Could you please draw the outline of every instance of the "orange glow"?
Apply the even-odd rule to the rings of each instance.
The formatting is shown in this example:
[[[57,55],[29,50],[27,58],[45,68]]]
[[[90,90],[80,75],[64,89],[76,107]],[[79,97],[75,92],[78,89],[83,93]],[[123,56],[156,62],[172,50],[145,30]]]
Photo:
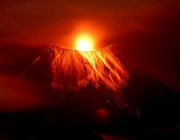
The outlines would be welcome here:
[[[59,36],[58,39],[57,43],[61,46],[72,49],[84,51],[88,51],[98,49],[103,46],[104,46],[104,40],[106,37],[106,33],[101,24],[99,24],[96,22],[90,20],[86,21],[88,20],[84,21],[77,22],[71,29],[71,32],[67,33],[66,36]],[[90,44],[85,46],[91,46],[89,47],[78,47],[78,43],[81,44]],[[78,42],[81,40],[85,40],[80,43]],[[79,46],[83,46],[85,45],[81,45]]]
[[[102,109],[104,108],[100,109],[97,109],[96,112],[96,116],[99,122],[103,122],[104,123],[108,121],[109,117],[109,113],[107,109]]]
[[[113,90],[113,91],[117,91],[122,88],[125,83],[126,85],[126,82],[129,76],[128,72],[123,66],[114,53],[114,50],[110,47],[100,51],[82,51],[70,49],[65,49],[58,46],[55,46],[51,48],[53,53],[51,56],[52,56],[52,60],[51,64],[52,68],[52,73],[53,79],[52,86],[57,87],[62,90],[77,90],[89,84],[94,84],[92,85],[96,88],[100,88],[101,87]]]
[[[91,36],[84,34],[80,36],[76,39],[75,46],[76,44],[76,49],[82,51],[89,51],[93,50],[94,42],[93,38]]]

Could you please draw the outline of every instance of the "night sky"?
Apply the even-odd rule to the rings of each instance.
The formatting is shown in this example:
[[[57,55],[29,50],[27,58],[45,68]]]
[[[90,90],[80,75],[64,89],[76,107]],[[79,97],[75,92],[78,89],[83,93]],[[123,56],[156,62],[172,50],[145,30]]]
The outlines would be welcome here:
[[[64,47],[72,47],[75,36],[83,32],[87,33],[93,36],[97,42],[97,47],[105,47],[112,44],[124,57],[139,68],[147,73],[154,78],[163,83],[180,92],[180,0],[125,0],[127,1],[119,0],[70,0],[38,0],[40,1],[32,0],[0,0],[0,46],[2,51],[0,53],[0,66],[10,62],[14,59],[13,57],[21,55],[25,49],[20,48],[20,50],[12,51],[5,48],[9,45],[21,44],[23,46],[29,47],[41,44],[58,44]]]

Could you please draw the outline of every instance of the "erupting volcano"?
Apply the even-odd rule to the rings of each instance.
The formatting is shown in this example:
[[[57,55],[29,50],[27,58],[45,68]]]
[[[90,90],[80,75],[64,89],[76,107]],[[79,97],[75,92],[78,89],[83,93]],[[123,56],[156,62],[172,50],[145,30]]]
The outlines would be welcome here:
[[[46,94],[52,97],[58,95],[57,102],[61,105],[66,107],[67,106],[77,108],[73,110],[86,110],[87,112],[91,112],[100,108],[105,108],[114,112],[114,116],[126,114],[132,114],[136,116],[140,116],[140,113],[146,113],[148,107],[150,112],[152,109],[152,114],[165,114],[163,111],[167,104],[173,108],[175,107],[170,103],[178,102],[174,100],[179,99],[179,95],[174,91],[161,83],[157,81],[128,62],[115,48],[111,46],[101,49],[96,48],[95,41],[89,36],[84,34],[75,39],[74,45],[71,49],[62,47],[58,45],[44,46],[44,48],[36,47],[23,56],[13,65],[6,70],[6,73],[23,73],[22,78],[28,81],[32,81],[33,84],[42,90]],[[162,109],[158,109],[159,104],[161,103]]]
[[[48,80],[44,77],[49,77],[48,85],[50,85],[51,89],[55,89],[64,99],[65,96],[68,101],[68,98],[73,98],[68,94],[72,92],[74,96],[83,96],[82,92],[89,96],[93,97],[92,102],[95,98],[100,99],[112,106],[112,104],[121,108],[124,108],[138,115],[138,110],[133,107],[126,102],[123,97],[124,91],[123,92],[124,87],[128,84],[128,80],[130,76],[129,72],[126,66],[122,64],[119,58],[119,54],[111,45],[103,49],[95,49],[95,41],[88,35],[84,34],[76,38],[73,48],[65,48],[58,45],[52,45],[44,51],[42,55],[40,55],[24,73],[24,75],[29,77],[34,80],[37,79],[36,82],[39,80],[43,82]],[[81,98],[86,98],[85,96]]]
[[[54,46],[50,47],[49,51],[51,52],[51,64],[52,80],[53,78],[52,85],[53,87],[57,87],[61,89],[62,91],[67,90],[76,90],[80,89],[80,88],[91,84],[96,88],[106,88],[111,90],[116,91],[120,90],[125,83],[126,85],[126,82],[129,76],[128,72],[115,55],[116,51],[110,47],[108,47],[102,50],[95,50],[94,43],[94,41],[92,37],[86,34],[84,34],[76,38],[75,43],[75,49],[66,49],[58,46]]]

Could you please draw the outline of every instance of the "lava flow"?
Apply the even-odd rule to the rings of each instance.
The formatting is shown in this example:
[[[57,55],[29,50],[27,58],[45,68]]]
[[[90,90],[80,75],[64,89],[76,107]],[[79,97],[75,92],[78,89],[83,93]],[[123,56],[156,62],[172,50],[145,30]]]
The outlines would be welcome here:
[[[55,47],[51,47],[51,59],[52,81],[52,86],[58,88],[62,90],[72,90],[74,91],[79,89],[88,85],[92,85],[96,88],[105,88],[110,89],[114,91],[117,91],[123,87],[126,83],[129,76],[128,72],[123,66],[114,53],[116,52],[113,48],[109,47],[102,50],[88,51],[77,50],[71,49],[67,49],[57,46],[53,46]]]

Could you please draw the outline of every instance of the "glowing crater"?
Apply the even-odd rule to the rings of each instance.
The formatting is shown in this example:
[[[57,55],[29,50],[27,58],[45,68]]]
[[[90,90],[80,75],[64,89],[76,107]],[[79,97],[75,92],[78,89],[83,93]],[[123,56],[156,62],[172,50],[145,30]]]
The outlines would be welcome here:
[[[75,46],[77,50],[82,51],[90,51],[94,50],[94,39],[90,36],[86,34],[84,34],[76,38],[75,42]]]

